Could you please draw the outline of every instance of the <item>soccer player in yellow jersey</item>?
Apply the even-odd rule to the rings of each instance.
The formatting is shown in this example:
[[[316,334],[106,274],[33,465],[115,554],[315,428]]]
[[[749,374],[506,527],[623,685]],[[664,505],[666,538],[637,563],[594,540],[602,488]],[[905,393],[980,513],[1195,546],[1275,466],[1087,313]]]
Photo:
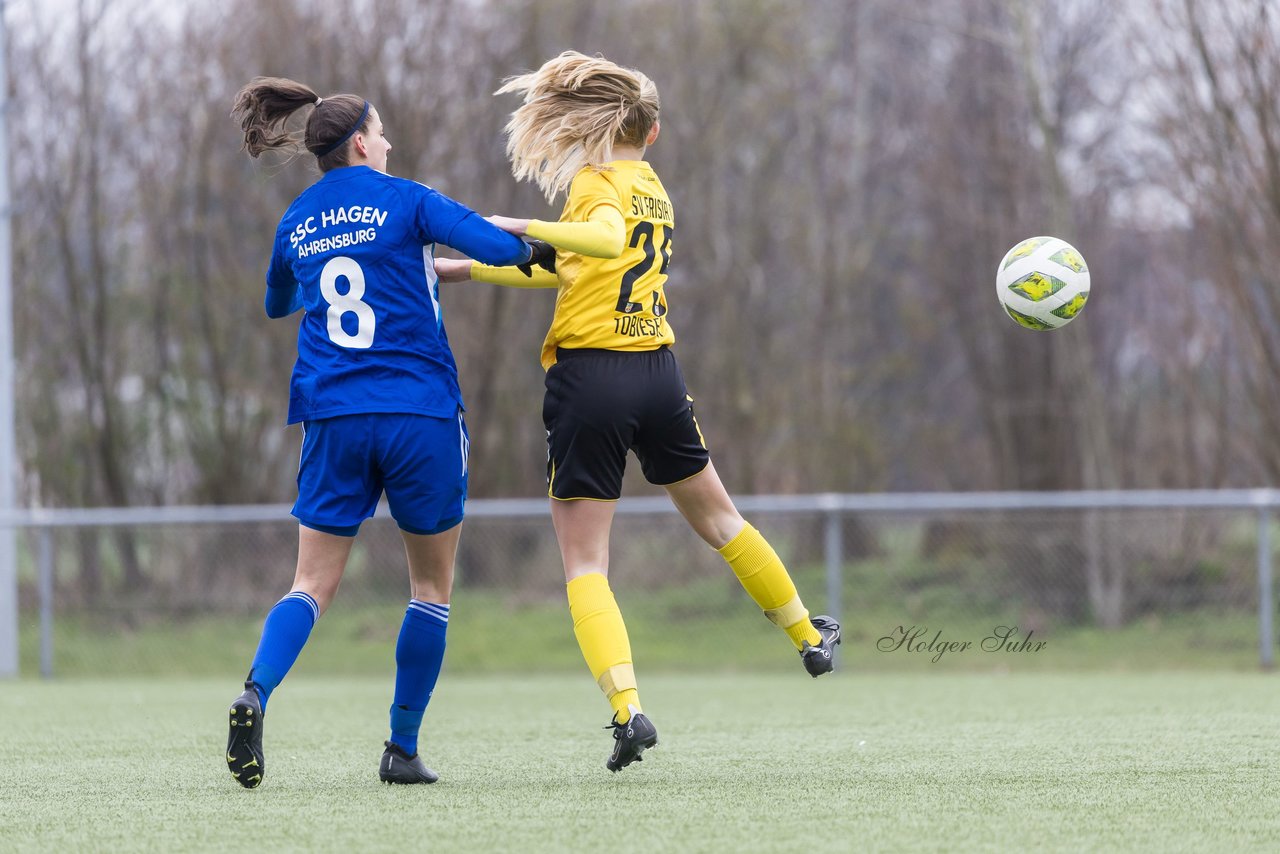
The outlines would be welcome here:
[[[769,543],[738,512],[715,471],[671,346],[675,341],[664,288],[675,228],[673,207],[660,179],[643,157],[659,135],[657,87],[646,75],[600,58],[567,51],[533,72],[508,80],[498,93],[522,93],[524,101],[507,123],[507,148],[516,178],[534,180],[550,200],[567,188],[567,201],[559,222],[493,217],[489,220],[507,231],[555,246],[555,272],[486,266],[474,261],[436,259],[441,281],[475,280],[510,286],[558,288],[554,317],[541,352],[547,386],[543,414],[549,442],[548,477],[553,521],[562,554],[574,632],[591,672],[613,708],[614,747],[606,766],[614,772],[640,759],[643,751],[657,743],[656,729],[641,708],[626,627],[607,580],[609,535],[628,450],[635,451],[647,480],[665,487],[679,511],[699,535],[723,556],[766,617],[786,633],[813,677],[831,671],[833,647],[840,642],[840,626],[829,617],[810,617],[785,567]]]

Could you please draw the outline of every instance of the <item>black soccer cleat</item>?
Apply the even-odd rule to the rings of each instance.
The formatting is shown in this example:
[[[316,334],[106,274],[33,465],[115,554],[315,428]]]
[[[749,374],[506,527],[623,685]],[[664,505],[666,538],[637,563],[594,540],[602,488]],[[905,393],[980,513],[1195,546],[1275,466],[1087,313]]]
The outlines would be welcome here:
[[[229,733],[226,760],[233,778],[244,788],[256,788],[262,781],[264,773],[264,759],[262,745],[263,713],[259,696],[253,682],[247,680],[244,692],[232,702],[229,712]]]
[[[611,756],[606,763],[606,767],[612,772],[617,772],[634,762],[642,761],[642,751],[656,746],[658,742],[656,729],[646,716],[638,711],[635,706],[629,706],[631,713],[629,720],[625,723],[617,723],[615,714],[614,720],[606,729],[612,728],[615,742]]]
[[[823,640],[815,647],[806,641],[800,653],[806,671],[814,678],[832,671],[834,667],[833,648],[841,643],[841,628],[839,623],[827,616],[812,617],[810,621]]]
[[[431,784],[439,779],[438,774],[424,764],[419,754],[408,755],[399,745],[387,740],[379,767],[379,776],[382,782],[390,784]]]

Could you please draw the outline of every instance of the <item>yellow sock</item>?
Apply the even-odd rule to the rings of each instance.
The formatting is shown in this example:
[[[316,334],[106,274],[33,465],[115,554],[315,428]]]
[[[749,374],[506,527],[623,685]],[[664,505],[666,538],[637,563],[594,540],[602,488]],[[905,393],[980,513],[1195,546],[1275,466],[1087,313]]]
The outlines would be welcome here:
[[[794,584],[780,558],[760,533],[749,522],[739,534],[719,550],[722,557],[727,561],[746,590],[771,622],[783,629],[797,649],[801,650],[805,641],[815,646],[821,643],[822,637],[809,621],[809,614],[800,599]]]
[[[625,723],[630,717],[629,705],[640,706],[628,635],[619,609],[606,577],[597,571],[571,579],[566,586],[575,636],[593,677],[612,706],[618,722]]]

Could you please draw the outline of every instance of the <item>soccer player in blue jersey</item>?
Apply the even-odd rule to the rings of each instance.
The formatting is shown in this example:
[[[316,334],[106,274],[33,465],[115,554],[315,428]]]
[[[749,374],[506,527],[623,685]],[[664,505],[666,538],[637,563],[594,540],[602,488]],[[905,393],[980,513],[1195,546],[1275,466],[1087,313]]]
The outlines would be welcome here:
[[[315,623],[333,600],[361,521],[372,516],[383,491],[405,542],[411,595],[396,646],[396,674],[388,738],[379,768],[380,779],[389,783],[433,783],[438,777],[420,758],[417,745],[421,721],[439,674],[444,652],[454,566],[467,488],[469,443],[455,363],[444,328],[433,261],[435,244],[444,244],[495,266],[548,263],[549,249],[501,231],[463,205],[422,184],[385,174],[390,146],[378,111],[364,98],[346,93],[323,98],[303,84],[280,78],[256,78],[237,94],[232,115],[244,131],[244,149],[255,158],[268,149],[304,150],[314,155],[322,176],[290,205],[278,225],[266,278],[265,312],[281,319],[301,310],[297,359],[291,380],[288,422],[304,424],[295,515],[300,523],[298,560],[292,588],[268,613],[243,693],[232,702],[226,761],[235,780],[250,789],[263,780],[262,719],[270,696],[295,662]],[[309,110],[301,136],[285,132],[285,122],[300,109]]]

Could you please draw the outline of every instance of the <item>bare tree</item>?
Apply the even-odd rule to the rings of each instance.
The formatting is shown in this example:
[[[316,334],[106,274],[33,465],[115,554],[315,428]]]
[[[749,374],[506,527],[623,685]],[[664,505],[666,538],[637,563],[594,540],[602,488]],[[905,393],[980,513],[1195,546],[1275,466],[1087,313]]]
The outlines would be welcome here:
[[[533,188],[511,181],[500,130],[513,104],[491,96],[502,80],[570,47],[646,69],[663,92],[662,139],[649,153],[677,206],[669,295],[678,349],[721,471],[734,491],[1214,486],[1280,474],[1280,305],[1274,285],[1280,216],[1276,15],[1263,0],[1164,0],[1142,28],[1101,0],[979,1],[912,6],[891,0],[813,0],[801,16],[784,0],[658,0],[438,3],[380,0],[376,16],[313,0],[244,0],[163,10],[158,0],[79,0],[57,16],[28,1],[12,37],[19,127],[57,126],[41,145],[14,148],[21,446],[29,499],[59,505],[289,500],[300,434],[283,426],[296,323],[262,318],[263,274],[275,225],[291,199],[318,176],[307,161],[251,163],[226,113],[235,90],[256,73],[296,77],[323,91],[357,91],[378,104],[392,139],[391,171],[431,184],[482,212],[558,217]],[[445,287],[442,298],[473,428],[473,495],[539,494],[545,457],[538,351],[553,309],[549,294],[473,285]],[[1074,239],[1094,269],[1095,293],[1083,319],[1053,334],[1027,333],[1003,318],[992,295],[995,263],[1013,242],[1040,232]],[[1101,518],[1085,559],[1095,615],[1108,624],[1124,618],[1124,581]],[[126,537],[105,550],[86,539],[83,586],[92,591],[115,572],[141,585],[144,562]],[[1175,200],[1181,216],[1151,217],[1151,196]]]
[[[1142,54],[1150,83],[1146,89],[1153,116],[1153,180],[1185,206],[1202,260],[1203,282],[1223,298],[1222,312],[1202,315],[1198,333],[1228,339],[1248,407],[1246,417],[1225,433],[1223,445],[1230,448],[1230,437],[1245,436],[1247,452],[1271,481],[1280,475],[1280,302],[1280,146],[1280,15],[1267,0],[1173,0],[1158,4],[1159,37],[1151,40]]]

